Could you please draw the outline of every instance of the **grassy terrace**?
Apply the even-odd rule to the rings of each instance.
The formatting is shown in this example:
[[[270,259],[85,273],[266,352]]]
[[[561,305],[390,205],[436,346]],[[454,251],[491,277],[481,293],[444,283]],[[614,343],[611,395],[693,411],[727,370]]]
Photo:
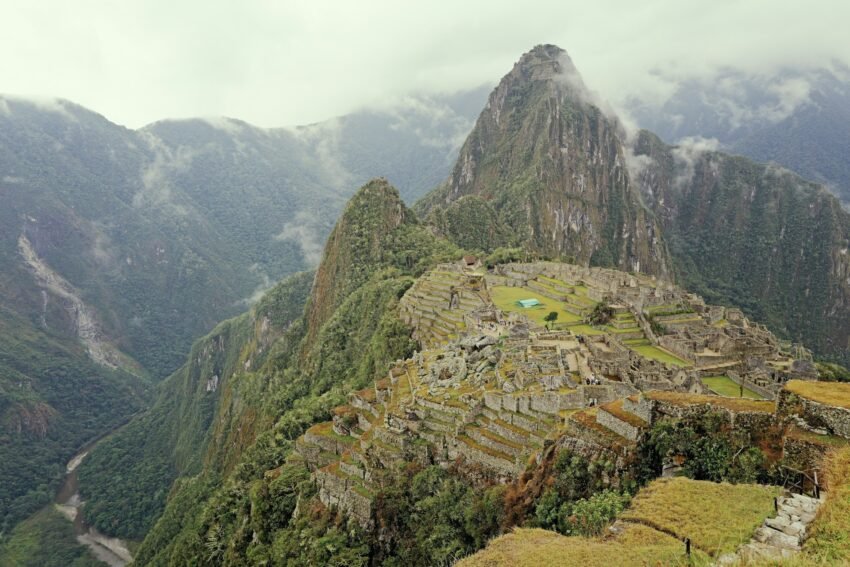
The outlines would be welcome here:
[[[591,429],[596,433],[602,436],[613,446],[619,445],[622,446],[626,441],[625,439],[604,426],[599,424],[596,419],[598,407],[577,411],[568,417],[566,421],[572,421],[587,429]]]
[[[354,437],[340,435],[333,430],[333,422],[323,422],[313,426],[308,429],[309,433],[319,436],[326,437],[336,440],[349,445],[353,444],[358,441]]]
[[[674,355],[668,351],[652,345],[635,345],[630,347],[631,349],[645,357],[651,359],[681,367],[690,366],[690,363]]]
[[[708,558],[697,551],[692,557],[692,562],[686,561],[683,543],[670,536],[644,526],[630,525],[621,533],[613,537],[590,538],[577,536],[567,537],[554,532],[540,529],[517,529],[492,541],[485,549],[459,562],[457,567],[492,567],[506,565],[522,567],[561,565],[580,565],[586,567],[608,567],[614,565],[622,567],[632,567],[654,565],[676,566],[708,564]]]
[[[741,397],[760,400],[765,398],[756,392],[745,387],[743,389],[743,396],[741,396],[741,387],[727,376],[715,376],[701,379],[702,383],[720,396],[732,397],[736,398]]]
[[[518,313],[541,325],[545,325],[544,317],[553,311],[559,314],[556,322],[565,323],[581,321],[580,317],[564,310],[560,302],[542,295],[524,287],[494,286],[490,291],[490,296],[497,307],[504,312]],[[537,299],[542,305],[532,308],[522,308],[516,303],[522,299]]]
[[[801,397],[817,402],[833,406],[850,409],[850,383],[826,382],[791,380],[785,385],[785,389]]]
[[[744,398],[732,398],[717,396],[653,390],[644,392],[644,396],[650,399],[662,401],[676,405],[686,406],[690,405],[705,404],[721,407],[735,411],[748,411],[770,413],[775,412],[775,406],[774,402],[766,400],[755,400]]]
[[[602,409],[617,418],[635,427],[646,427],[648,424],[641,418],[623,409],[623,400],[620,399],[601,406]]]
[[[583,324],[571,326],[569,329],[573,334],[578,335],[588,335],[588,336],[605,334],[605,330],[595,328],[589,325]]]
[[[657,480],[641,490],[633,500],[629,509],[621,514],[620,519],[649,526],[682,539],[688,537],[697,548],[714,556],[735,550],[738,545],[747,541],[766,518],[774,515],[773,499],[781,493],[780,487],[762,485],[717,483],[692,480],[682,477]]]

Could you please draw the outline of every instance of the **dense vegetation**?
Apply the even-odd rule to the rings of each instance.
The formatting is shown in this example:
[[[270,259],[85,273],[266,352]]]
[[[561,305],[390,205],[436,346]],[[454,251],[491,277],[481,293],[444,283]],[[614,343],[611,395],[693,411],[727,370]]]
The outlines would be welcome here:
[[[7,310],[0,308],[0,332],[5,337],[0,343],[0,537],[19,521],[51,501],[65,471],[65,463],[88,441],[123,422],[139,408],[146,395],[144,382],[137,377],[118,371],[111,371],[93,364],[80,347],[70,346],[64,337],[39,330]]]
[[[229,510],[250,496],[252,483],[280,465],[291,452],[293,442],[310,424],[330,418],[330,409],[344,402],[347,392],[366,386],[386,369],[389,362],[410,355],[415,347],[408,328],[395,317],[395,305],[417,275],[437,261],[458,258],[460,250],[433,237],[401,203],[397,192],[381,181],[364,187],[355,199],[361,206],[349,208],[336,229],[315,280],[304,318],[294,319],[303,307],[310,280],[305,278],[300,285],[271,291],[249,314],[223,324],[214,333],[196,345],[186,367],[166,382],[160,399],[144,417],[95,451],[80,470],[81,489],[87,497],[97,523],[109,533],[142,536],[162,509],[162,481],[179,477],[164,511],[139,550],[139,562],[165,562],[191,552],[184,548],[207,539],[210,518],[218,510],[227,515],[217,523],[223,531],[219,538],[234,537]],[[187,415],[203,400],[209,400],[209,413],[187,425]],[[215,370],[220,379],[216,396],[205,392],[205,384]],[[228,361],[217,365],[201,355],[210,348]],[[336,293],[318,294],[314,291],[328,285],[325,279],[342,283],[332,287]],[[122,523],[114,523],[120,513],[134,519],[129,528]],[[316,324],[315,340],[307,340],[308,320]],[[171,437],[174,429],[191,432],[184,441]],[[183,458],[157,459],[153,453],[175,455],[183,449]],[[181,382],[186,384],[180,391],[164,389]],[[180,408],[176,400],[195,400]],[[242,329],[220,339],[227,329]],[[262,321],[269,320],[273,332]]]
[[[201,471],[205,450],[212,436],[211,428],[220,398],[220,392],[239,370],[244,370],[240,356],[244,347],[253,339],[256,327],[268,319],[271,329],[284,330],[300,314],[312,281],[312,272],[291,276],[269,291],[250,313],[224,322],[193,346],[187,364],[162,384],[156,401],[150,409],[123,429],[97,447],[79,467],[80,492],[86,502],[86,517],[90,524],[109,534],[132,539],[141,539],[162,512],[170,486],[179,475],[191,476]]]
[[[822,188],[801,179],[788,171],[720,153],[668,147],[650,133],[642,132],[636,144],[636,153],[652,160],[638,177],[647,199],[661,220],[680,284],[714,304],[738,305],[751,318],[768,326],[781,337],[807,345],[820,356],[846,362],[849,355],[850,317],[846,309],[850,288],[844,275],[850,263],[845,252],[850,241],[850,214],[843,210],[837,200]]]
[[[76,542],[73,525],[57,511],[51,507],[40,511],[15,527],[7,541],[0,543],[0,565],[19,567],[100,567],[105,565],[91,556],[88,550]]]

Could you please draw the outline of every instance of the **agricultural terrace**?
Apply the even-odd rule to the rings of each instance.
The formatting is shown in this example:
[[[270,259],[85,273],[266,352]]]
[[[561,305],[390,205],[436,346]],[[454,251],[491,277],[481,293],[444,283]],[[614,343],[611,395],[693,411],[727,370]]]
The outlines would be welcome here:
[[[651,359],[681,367],[690,366],[690,363],[676,356],[668,351],[658,347],[650,345],[635,345],[630,347],[631,349],[645,357]]]
[[[739,412],[745,411],[773,413],[775,409],[775,402],[767,400],[756,400],[745,398],[731,398],[720,396],[707,395],[657,390],[650,390],[642,394],[648,398],[682,406],[688,406],[704,404],[720,407]]]
[[[743,397],[741,394],[741,386],[726,376],[715,376],[711,377],[702,378],[702,383],[712,391],[720,396],[733,397],[742,397],[758,400],[765,399],[760,394],[746,387],[743,388]]]
[[[850,383],[827,382],[792,380],[785,384],[785,389],[799,396],[810,400],[828,405],[850,409]]]
[[[668,535],[643,525],[629,525],[617,536],[596,538],[577,536],[564,536],[555,532],[539,529],[517,529],[490,542],[485,549],[459,562],[457,567],[493,567],[507,565],[515,567],[537,567],[547,565],[580,565],[586,567],[634,567],[652,565],[679,566],[692,565],[709,565],[709,558],[695,549],[690,562],[686,559],[683,543]]]
[[[734,552],[738,546],[748,541],[764,520],[774,514],[774,498],[782,494],[779,487],[762,485],[717,483],[693,480],[682,477],[657,479],[641,490],[633,500],[630,508],[621,514],[621,520],[639,523],[676,536],[681,539],[690,538],[695,547],[713,556],[728,552]]]

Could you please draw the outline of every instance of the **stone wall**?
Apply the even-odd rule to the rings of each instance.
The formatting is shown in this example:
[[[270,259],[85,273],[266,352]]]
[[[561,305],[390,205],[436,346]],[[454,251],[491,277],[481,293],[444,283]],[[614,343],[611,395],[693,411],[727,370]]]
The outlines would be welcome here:
[[[777,412],[781,415],[798,415],[811,427],[815,429],[822,429],[846,439],[850,439],[850,410],[843,408],[824,404],[804,398],[786,390],[782,390],[779,395]]]
[[[635,415],[647,423],[652,423],[652,405],[651,401],[645,398],[642,395],[637,397],[636,402],[629,398],[625,398],[623,404],[623,409]]]
[[[597,413],[597,423],[604,426],[619,435],[631,441],[636,441],[639,437],[641,432],[640,428],[634,426],[609,413],[601,407]]]
[[[355,482],[344,475],[338,475],[323,469],[316,471],[315,476],[320,500],[327,506],[335,506],[345,511],[365,529],[371,528],[372,523],[372,499],[360,493],[355,489]]]

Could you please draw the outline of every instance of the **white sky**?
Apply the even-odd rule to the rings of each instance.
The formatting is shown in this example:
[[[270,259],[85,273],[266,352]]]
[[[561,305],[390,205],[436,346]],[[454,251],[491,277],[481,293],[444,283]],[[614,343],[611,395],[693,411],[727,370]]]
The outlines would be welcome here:
[[[365,106],[381,106],[409,93],[451,91],[499,81],[521,54],[537,43],[555,43],[568,51],[590,88],[615,104],[627,94],[659,90],[659,83],[649,75],[654,69],[673,76],[704,75],[721,64],[766,72],[780,65],[809,66],[828,64],[831,59],[850,62],[850,3],[845,0],[552,0],[435,0],[416,2],[401,0],[0,0],[0,93],[60,97],[80,103],[123,125],[137,127],[162,118],[227,115],[267,127],[315,122]]]

